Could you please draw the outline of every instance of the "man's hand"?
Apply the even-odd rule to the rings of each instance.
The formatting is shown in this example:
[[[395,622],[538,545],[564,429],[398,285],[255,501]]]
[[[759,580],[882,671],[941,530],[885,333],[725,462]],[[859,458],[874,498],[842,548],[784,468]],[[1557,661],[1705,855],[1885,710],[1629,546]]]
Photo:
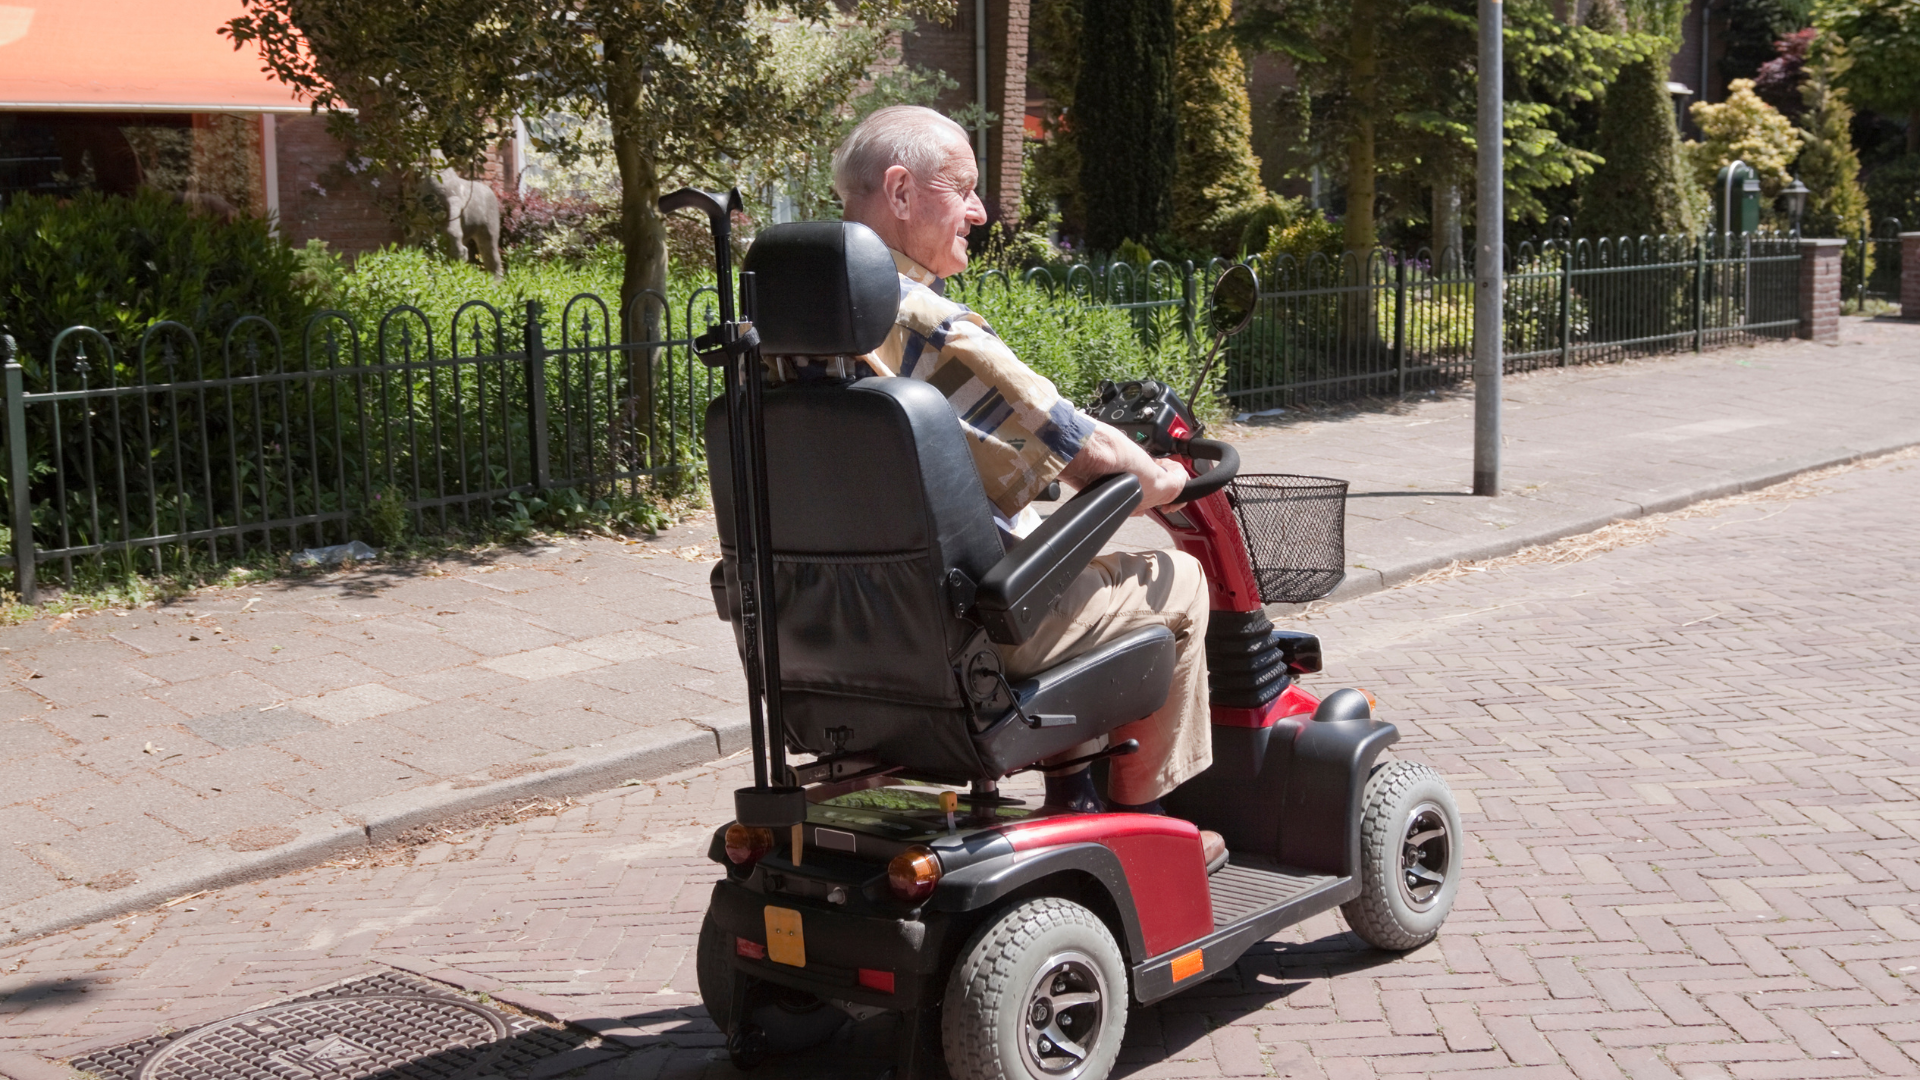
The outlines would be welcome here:
[[[1172,460],[1155,460],[1117,429],[1103,422],[1098,424],[1091,436],[1083,442],[1081,450],[1061,473],[1061,478],[1077,488],[1081,488],[1104,476],[1116,473],[1130,473],[1139,480],[1144,495],[1135,515],[1176,502],[1188,479],[1184,469]]]

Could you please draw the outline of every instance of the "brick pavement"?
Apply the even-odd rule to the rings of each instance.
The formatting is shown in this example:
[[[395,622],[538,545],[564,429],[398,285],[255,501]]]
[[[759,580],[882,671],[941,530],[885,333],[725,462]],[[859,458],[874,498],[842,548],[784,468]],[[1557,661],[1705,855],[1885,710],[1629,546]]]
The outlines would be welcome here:
[[[306,865],[452,813],[542,795],[576,794],[710,760],[742,745],[744,688],[727,628],[712,617],[706,577],[715,537],[704,519],[642,544],[586,539],[396,571],[380,568],[207,592],[167,606],[46,620],[0,631],[8,683],[0,700],[0,940],[113,915],[206,887]],[[1248,471],[1291,471],[1350,477],[1348,596],[1435,565],[1574,531],[1817,460],[1920,439],[1910,405],[1920,381],[1916,328],[1890,321],[1847,319],[1839,346],[1795,342],[1514,378],[1507,391],[1507,493],[1495,501],[1461,497],[1471,458],[1471,398],[1456,396],[1302,419],[1292,415],[1236,431]],[[1129,544],[1163,545],[1155,527],[1137,522],[1122,533]]]
[[[1398,958],[1364,949],[1329,912],[1256,947],[1231,973],[1132,1016],[1121,1074],[1131,1076],[1742,1078],[1920,1074],[1920,709],[1920,517],[1920,464],[1907,457],[1820,481],[1818,497],[1755,502],[1664,525],[1666,535],[1571,565],[1493,563],[1479,572],[1375,594],[1306,618],[1326,642],[1330,668],[1315,684],[1371,687],[1406,735],[1395,754],[1436,764],[1456,788],[1472,843],[1456,912],[1435,944]],[[568,812],[422,846],[397,865],[319,868],[0,949],[0,1073],[24,1080],[58,1076],[50,1061],[218,1017],[318,985],[398,967],[601,1030],[603,1055],[554,1063],[595,1080],[732,1075],[694,998],[690,951],[712,871],[696,854],[744,772],[737,762],[588,797]],[[877,1073],[884,1021],[869,1022],[827,1048],[762,1070],[770,1078]]]

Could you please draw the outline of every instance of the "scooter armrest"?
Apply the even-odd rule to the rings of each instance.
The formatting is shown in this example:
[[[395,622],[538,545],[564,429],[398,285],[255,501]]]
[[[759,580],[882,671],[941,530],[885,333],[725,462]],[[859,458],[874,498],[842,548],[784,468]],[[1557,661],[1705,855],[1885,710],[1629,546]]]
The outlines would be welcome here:
[[[990,569],[979,586],[975,608],[992,642],[1014,646],[1025,643],[1056,600],[1121,526],[1141,501],[1142,493],[1137,477],[1125,473],[1109,475],[1085,487]]]

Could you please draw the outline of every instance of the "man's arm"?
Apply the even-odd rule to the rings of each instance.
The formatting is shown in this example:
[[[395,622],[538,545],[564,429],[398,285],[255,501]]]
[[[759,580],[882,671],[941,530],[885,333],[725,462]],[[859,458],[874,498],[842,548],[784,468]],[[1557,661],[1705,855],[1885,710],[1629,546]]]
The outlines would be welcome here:
[[[1144,497],[1136,513],[1175,502],[1189,478],[1185,470],[1172,460],[1155,460],[1117,429],[1103,422],[1098,422],[1094,430],[1060,474],[1061,479],[1079,489],[1102,477],[1117,473],[1129,473],[1137,477]]]

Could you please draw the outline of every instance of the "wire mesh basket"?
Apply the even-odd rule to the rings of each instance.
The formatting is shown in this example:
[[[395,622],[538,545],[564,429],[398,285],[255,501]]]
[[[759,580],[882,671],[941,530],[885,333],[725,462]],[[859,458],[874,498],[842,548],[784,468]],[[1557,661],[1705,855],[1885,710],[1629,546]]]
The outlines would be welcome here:
[[[1229,485],[1230,498],[1237,512],[1263,603],[1301,603],[1326,597],[1345,577],[1344,522],[1348,481],[1319,477],[1283,474],[1243,474]]]

